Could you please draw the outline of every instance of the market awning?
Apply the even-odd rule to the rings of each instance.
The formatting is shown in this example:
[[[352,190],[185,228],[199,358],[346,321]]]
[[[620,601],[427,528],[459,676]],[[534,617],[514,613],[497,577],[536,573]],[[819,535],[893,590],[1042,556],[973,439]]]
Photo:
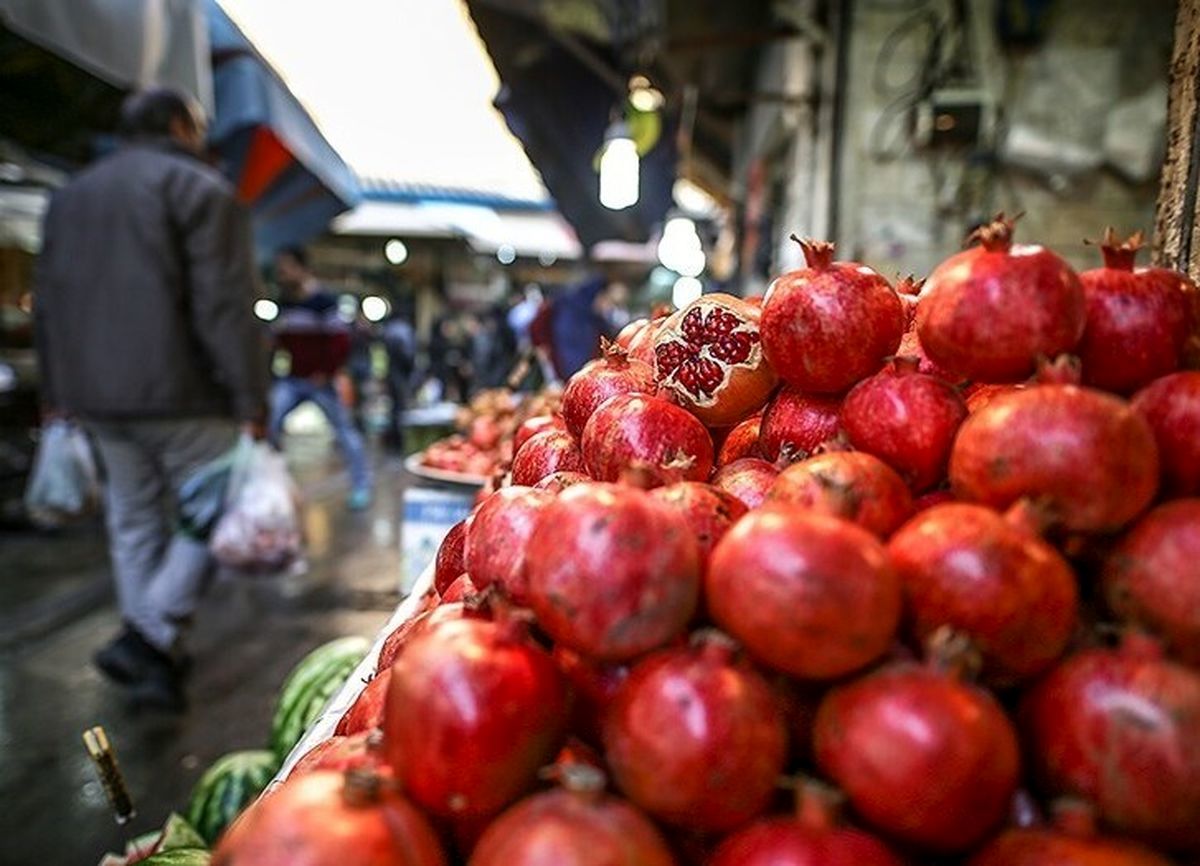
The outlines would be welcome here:
[[[359,202],[360,195],[354,174],[322,134],[315,123],[282,80],[214,0],[207,0],[216,110],[215,120],[209,132],[210,142],[223,161],[223,168],[236,186],[241,199],[251,206],[254,218],[256,245],[263,258],[282,246],[306,242],[325,230],[331,219]]]
[[[659,141],[641,160],[639,202],[633,207],[619,211],[608,210],[599,203],[595,157],[604,139],[612,110],[623,98],[607,80],[552,38],[545,26],[522,5],[516,12],[483,0],[468,0],[468,8],[503,83],[495,102],[512,132],[521,142],[559,208],[586,247],[607,239],[645,242],[671,207],[677,160],[674,117],[666,117]]]

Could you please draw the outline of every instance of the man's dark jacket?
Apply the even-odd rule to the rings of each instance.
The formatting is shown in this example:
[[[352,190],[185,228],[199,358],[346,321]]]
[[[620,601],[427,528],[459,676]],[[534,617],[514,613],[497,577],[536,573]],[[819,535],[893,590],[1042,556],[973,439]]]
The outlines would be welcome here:
[[[196,158],[165,141],[135,141],[81,172],[54,195],[45,222],[43,250],[37,268],[35,310],[44,399],[50,407],[87,418],[131,419],[226,416],[250,421],[262,417],[267,377],[263,332],[253,315],[255,275],[248,216],[224,178]]]

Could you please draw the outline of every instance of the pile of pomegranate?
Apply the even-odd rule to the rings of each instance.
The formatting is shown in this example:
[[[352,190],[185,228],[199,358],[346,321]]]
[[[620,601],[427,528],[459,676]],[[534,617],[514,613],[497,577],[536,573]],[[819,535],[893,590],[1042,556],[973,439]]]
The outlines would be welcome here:
[[[965,864],[972,866],[1147,866],[1200,861],[1200,371],[1182,369],[1198,327],[1195,287],[1177,272],[1133,266],[1137,243],[1104,238],[1104,266],[1078,275],[1052,250],[1013,242],[1013,222],[1000,218],[976,232],[977,243],[900,292],[865,264],[835,261],[831,244],[804,241],[807,266],[777,278],[761,305],[714,294],[636,328],[619,343],[569,381],[558,420],[546,418],[517,448],[510,485],[491,494],[443,542],[425,609],[387,638],[376,673],[338,729],[236,824],[217,849],[214,866],[291,863],[624,866],[704,863],[714,866]]]
[[[499,471],[509,466],[516,448],[518,432],[527,428],[526,422],[533,418],[545,419],[558,410],[562,398],[557,389],[546,389],[535,395],[522,395],[505,388],[482,390],[456,413],[455,423],[459,432],[431,443],[421,454],[420,463],[426,467],[479,479],[489,479]]]

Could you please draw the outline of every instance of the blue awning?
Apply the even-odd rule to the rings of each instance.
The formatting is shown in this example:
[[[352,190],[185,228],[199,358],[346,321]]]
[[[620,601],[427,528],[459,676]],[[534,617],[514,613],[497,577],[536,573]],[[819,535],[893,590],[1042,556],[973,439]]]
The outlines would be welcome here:
[[[260,257],[266,257],[283,245],[305,243],[325,230],[332,218],[356,204],[361,196],[354,174],[322,134],[311,117],[272,68],[214,0],[207,0],[207,6],[216,113],[209,135],[212,146],[221,157],[225,171],[253,212],[256,243]]]

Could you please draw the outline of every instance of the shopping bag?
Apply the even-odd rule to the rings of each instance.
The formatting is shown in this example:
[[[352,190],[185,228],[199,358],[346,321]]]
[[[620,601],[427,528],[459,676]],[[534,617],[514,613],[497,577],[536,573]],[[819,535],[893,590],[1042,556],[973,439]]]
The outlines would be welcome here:
[[[217,562],[229,568],[248,573],[272,573],[282,571],[300,560],[303,552],[299,495],[282,455],[263,442],[254,442],[247,445],[244,459],[235,460],[228,486],[225,508],[212,533],[209,546]]]
[[[42,431],[24,498],[27,513],[35,524],[46,528],[57,527],[95,512],[99,502],[100,492],[97,469],[87,437],[77,425],[64,420],[56,420],[49,423]]]
[[[230,482],[235,473],[247,463],[253,450],[254,441],[246,436],[240,437],[236,445],[225,453],[193,471],[183,483],[178,492],[178,510],[179,530],[190,537],[203,541],[209,540],[215,527],[225,510],[229,495]]]

